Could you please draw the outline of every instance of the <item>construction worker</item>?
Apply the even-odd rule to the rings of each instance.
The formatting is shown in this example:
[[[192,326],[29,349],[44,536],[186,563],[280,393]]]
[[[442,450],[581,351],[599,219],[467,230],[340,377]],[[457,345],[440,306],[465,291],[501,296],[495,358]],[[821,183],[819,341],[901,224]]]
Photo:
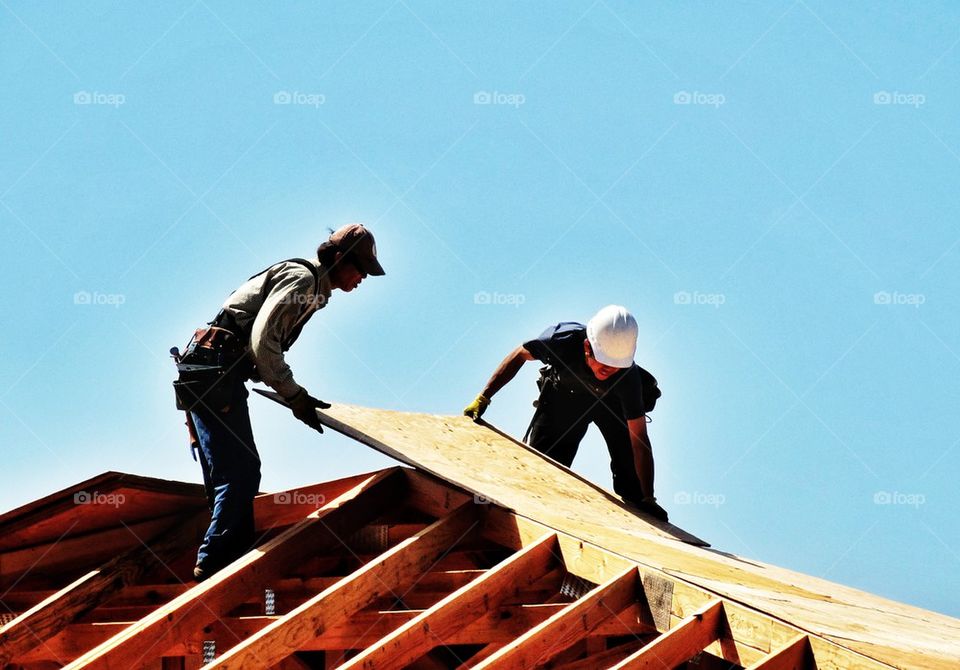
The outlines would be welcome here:
[[[348,293],[358,287],[365,277],[385,274],[377,258],[374,236],[361,224],[349,224],[330,234],[329,239],[318,247],[316,260],[294,259],[277,263],[249,279],[229,296],[209,329],[198,330],[190,345],[211,340],[222,367],[217,383],[202,385],[183,403],[191,423],[213,518],[198,552],[194,576],[200,582],[251,549],[255,540],[253,499],[260,488],[260,460],[252,433],[245,380],[263,381],[286,399],[296,418],[322,433],[316,409],[329,407],[296,382],[283,354],[295,342],[308,318],[326,305],[334,288]],[[200,348],[188,346],[188,355]],[[237,356],[223,355],[231,350],[237,352]],[[187,354],[177,361],[189,362]],[[190,374],[181,372],[181,382]]]
[[[610,454],[614,489],[625,501],[663,521],[669,519],[666,511],[658,505],[654,496],[654,463],[647,427],[646,413],[652,409],[660,393],[653,376],[634,362],[638,330],[635,318],[623,307],[611,305],[600,310],[585,326],[574,322],[563,322],[548,328],[537,338],[524,343],[505,357],[481,392],[463,412],[477,421],[489,405],[494,395],[515,376],[524,363],[535,359],[545,363],[538,383],[540,394],[528,434],[530,446],[569,468],[590,423],[595,423],[605,440]]]

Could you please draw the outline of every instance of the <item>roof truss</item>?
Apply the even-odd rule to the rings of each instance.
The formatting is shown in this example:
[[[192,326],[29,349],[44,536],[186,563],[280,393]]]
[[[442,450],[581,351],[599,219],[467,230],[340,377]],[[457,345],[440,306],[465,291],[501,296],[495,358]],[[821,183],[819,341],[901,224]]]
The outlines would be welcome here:
[[[56,576],[19,574],[0,602],[21,615],[0,629],[0,658],[15,668],[245,668],[387,668],[682,667],[691,658],[725,659],[727,666],[771,669],[833,667],[875,670],[888,667],[740,604],[482,500],[424,473],[402,467],[310,488],[317,504],[297,503],[305,496],[261,496],[256,503],[258,529],[265,540],[255,549],[201,585],[186,582],[203,520],[192,507],[174,524],[120,555],[106,541],[99,549],[109,558],[80,578],[51,589],[33,588]]]

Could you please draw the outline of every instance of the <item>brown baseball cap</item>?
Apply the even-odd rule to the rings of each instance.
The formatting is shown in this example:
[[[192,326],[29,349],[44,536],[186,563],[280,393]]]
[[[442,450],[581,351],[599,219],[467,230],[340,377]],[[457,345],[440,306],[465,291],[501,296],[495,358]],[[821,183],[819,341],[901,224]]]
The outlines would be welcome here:
[[[330,235],[329,241],[336,246],[346,255],[350,255],[360,270],[371,276],[383,276],[385,272],[377,259],[376,246],[373,234],[360,223],[352,223],[341,227]]]

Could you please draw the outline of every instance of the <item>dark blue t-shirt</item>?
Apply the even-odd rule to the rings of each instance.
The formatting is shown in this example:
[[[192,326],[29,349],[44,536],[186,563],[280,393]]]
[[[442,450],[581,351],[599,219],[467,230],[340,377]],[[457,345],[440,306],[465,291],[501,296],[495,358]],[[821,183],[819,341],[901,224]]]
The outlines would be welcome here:
[[[562,322],[546,329],[538,338],[526,342],[522,345],[537,359],[549,365],[556,373],[561,388],[576,393],[589,393],[607,402],[613,401],[613,406],[621,405],[625,419],[637,419],[650,410],[660,394],[655,377],[635,364],[615,373],[605,381],[597,379],[586,363],[584,348],[586,337],[586,326],[575,322]],[[646,388],[649,403],[645,403],[644,392]]]

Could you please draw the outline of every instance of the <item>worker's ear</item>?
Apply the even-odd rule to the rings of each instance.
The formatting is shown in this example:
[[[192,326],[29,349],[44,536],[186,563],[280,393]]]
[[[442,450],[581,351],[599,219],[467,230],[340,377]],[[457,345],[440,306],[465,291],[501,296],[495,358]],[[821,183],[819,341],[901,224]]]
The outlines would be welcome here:
[[[337,251],[333,259],[330,270],[334,278],[341,277],[345,267],[349,261],[348,255],[341,251]]]
[[[588,357],[592,357],[592,349],[589,340],[585,339],[584,342],[584,351],[586,356]]]

